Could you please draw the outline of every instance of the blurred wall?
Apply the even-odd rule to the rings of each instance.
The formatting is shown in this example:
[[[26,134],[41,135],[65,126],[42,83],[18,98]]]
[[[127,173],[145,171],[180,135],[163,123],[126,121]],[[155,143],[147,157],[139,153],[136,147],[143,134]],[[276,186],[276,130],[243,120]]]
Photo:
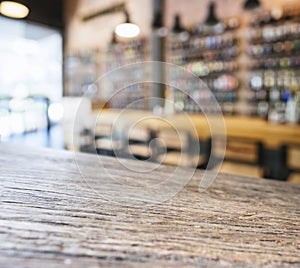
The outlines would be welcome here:
[[[99,49],[105,48],[112,38],[112,34],[116,25],[125,21],[124,14],[120,12],[106,15],[94,18],[88,21],[83,21],[82,18],[87,15],[100,11],[115,4],[122,3],[124,2],[129,13],[132,21],[140,26],[141,32],[141,36],[149,36],[151,32],[152,12],[152,0],[126,0],[122,1],[118,0],[66,0],[65,10],[66,30],[66,51],[78,51],[98,48]]]
[[[124,15],[120,13],[111,14],[95,18],[85,22],[81,20],[85,16],[106,8],[118,3],[125,3],[130,14],[131,20],[139,25],[141,29],[141,36],[148,37],[151,33],[152,13],[152,0],[86,0],[66,0],[65,10],[66,32],[66,51],[79,51],[93,49],[101,49],[106,47],[111,40],[113,31],[116,25],[124,21]],[[212,0],[165,0],[165,24],[168,28],[172,27],[174,15],[180,13],[182,22],[185,27],[190,28],[204,21],[206,17],[208,5]],[[243,17],[243,5],[246,0],[214,0],[216,4],[216,13],[219,18],[227,18],[233,16],[238,16]],[[298,0],[260,0],[263,7],[268,9],[290,5],[300,4]]]
[[[247,0],[184,0],[166,0],[166,5],[165,24],[169,29],[173,23],[173,19],[175,14],[180,14],[181,16],[182,23],[186,28],[193,27],[195,24],[203,22],[206,18],[207,14],[207,8],[210,2],[216,2],[216,14],[218,18],[226,18],[236,16],[244,17],[243,16],[244,11],[243,6],[246,1]],[[298,0],[259,0],[262,6],[267,9],[282,7],[282,6],[300,4]]]

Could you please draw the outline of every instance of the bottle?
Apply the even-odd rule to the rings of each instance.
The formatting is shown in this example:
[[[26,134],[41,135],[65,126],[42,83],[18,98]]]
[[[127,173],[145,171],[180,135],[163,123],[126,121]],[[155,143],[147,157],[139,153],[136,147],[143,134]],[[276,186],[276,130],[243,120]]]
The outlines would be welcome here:
[[[286,122],[291,124],[295,124],[297,123],[299,119],[298,117],[299,115],[297,109],[297,103],[295,98],[293,97],[291,97],[287,102],[286,106],[285,113]]]
[[[296,102],[296,106],[297,118],[298,124],[300,121],[300,92],[299,90],[296,94],[295,98]]]

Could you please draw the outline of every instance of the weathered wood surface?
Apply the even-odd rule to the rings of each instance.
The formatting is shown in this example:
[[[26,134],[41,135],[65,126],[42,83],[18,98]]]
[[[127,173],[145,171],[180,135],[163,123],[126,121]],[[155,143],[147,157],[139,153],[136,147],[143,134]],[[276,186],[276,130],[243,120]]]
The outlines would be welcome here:
[[[220,174],[211,188],[204,194],[197,191],[201,171],[197,171],[194,179],[175,197],[163,203],[139,208],[115,204],[101,199],[85,182],[80,175],[74,162],[74,156],[72,152],[25,148],[0,144],[0,267],[102,267],[106,266],[129,267],[180,267],[184,266],[197,267],[300,267],[300,186],[282,182],[233,176]],[[86,158],[90,164],[96,156],[82,154],[80,158]],[[162,167],[167,172],[172,172],[172,167]],[[113,163],[116,159],[108,158],[104,160]]]

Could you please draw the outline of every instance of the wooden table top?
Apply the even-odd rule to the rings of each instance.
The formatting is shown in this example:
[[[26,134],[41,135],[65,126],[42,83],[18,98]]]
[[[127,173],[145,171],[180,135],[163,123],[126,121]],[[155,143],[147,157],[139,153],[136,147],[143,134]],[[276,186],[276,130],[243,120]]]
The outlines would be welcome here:
[[[224,116],[224,124],[227,137],[245,139],[249,139],[263,143],[267,147],[273,148],[285,145],[300,145],[300,125],[280,124],[272,124],[261,118],[240,116]],[[178,114],[163,116],[154,116],[151,118],[152,114],[147,111],[136,111],[128,110],[121,113],[120,110],[106,109],[94,114],[98,115],[98,122],[111,123],[118,118],[121,114],[126,116],[122,117],[126,120],[137,121],[147,117],[147,120],[140,121],[143,125],[154,130],[156,130],[170,127],[170,125],[187,130],[195,126],[195,131],[199,138],[200,139],[208,139],[211,135],[211,131],[209,125],[211,122],[215,122],[215,125],[220,124],[220,117],[209,116],[209,122],[204,115],[191,114],[187,116],[183,114]],[[218,134],[218,129],[216,128],[215,134]]]
[[[0,144],[0,267],[103,267],[107,266],[130,267],[261,267],[300,267],[300,186],[283,182],[219,174],[214,184],[204,193],[198,192],[199,179],[204,171],[197,170],[195,175],[185,188],[172,198],[162,203],[139,207],[116,203],[104,199],[83,180],[75,164],[73,152],[31,148],[5,144]],[[97,156],[78,153],[77,159],[82,160],[91,174],[89,179],[97,185],[104,184],[105,175],[101,175],[96,167]],[[162,166],[149,175],[155,178],[174,171],[173,167]],[[113,173],[117,159],[104,157],[102,160]],[[119,171],[126,177],[127,169]],[[143,180],[147,175],[141,175],[137,180]],[[138,162],[146,167],[148,163]]]

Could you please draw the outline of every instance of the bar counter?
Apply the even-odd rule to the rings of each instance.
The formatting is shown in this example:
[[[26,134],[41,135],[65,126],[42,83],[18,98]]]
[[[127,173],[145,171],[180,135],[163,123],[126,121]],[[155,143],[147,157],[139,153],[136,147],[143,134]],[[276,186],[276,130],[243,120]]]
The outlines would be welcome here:
[[[172,198],[161,203],[142,206],[132,206],[113,202],[104,199],[91,187],[83,179],[76,165],[73,152],[31,148],[5,144],[0,144],[0,187],[1,191],[0,222],[0,267],[124,267],[300,267],[300,186],[282,182],[219,174],[214,184],[205,192],[198,192],[199,180],[203,174],[203,170],[198,170],[186,186]],[[78,153],[77,159],[82,160],[91,174],[89,180],[101,185],[106,177],[95,166],[98,159],[96,155]],[[160,166],[158,170],[154,170],[146,176],[142,174],[134,179],[142,180],[149,176],[154,178],[172,172],[174,168],[170,166]],[[117,159],[103,156],[102,161],[109,165],[112,173]],[[125,167],[121,172],[125,178],[128,171]],[[138,162],[146,167],[150,163]]]
[[[236,116],[228,116],[224,115],[224,124],[227,137],[246,139],[254,140],[260,142],[265,146],[269,148],[276,148],[283,145],[290,144],[300,145],[300,125],[280,124],[270,123],[263,119],[258,117]],[[144,118],[148,119],[141,121],[141,125],[156,130],[170,126],[171,123],[176,128],[190,130],[191,125],[194,127],[199,139],[203,140],[211,137],[210,120],[213,122],[214,118],[212,115],[207,118],[203,115],[197,114],[184,114],[180,113],[171,115],[153,115],[147,111],[140,111],[128,110],[124,111],[115,109],[103,109],[98,114],[95,110],[94,115],[98,116],[97,123],[112,123],[122,115],[126,120],[136,122]],[[163,123],[163,120],[167,120],[170,124]],[[219,124],[220,120],[220,117],[216,117]]]
[[[147,130],[152,132],[152,136],[160,138],[159,133],[165,133],[175,129],[181,132],[188,133],[200,142],[200,153],[203,158],[202,168],[212,154],[216,158],[222,158],[225,151],[225,159],[237,163],[248,163],[256,166],[256,171],[251,175],[267,178],[282,180],[288,180],[290,174],[298,174],[300,171],[300,125],[282,124],[271,123],[261,118],[256,117],[236,116],[225,115],[224,117],[212,115],[191,114],[181,113],[166,115],[154,115],[148,111],[102,109],[104,110],[94,111],[95,119],[95,136],[113,136],[108,126],[112,126],[115,133],[127,133],[131,136],[135,129]],[[226,145],[226,151],[223,141],[219,137],[226,137],[227,140]],[[139,131],[133,136],[140,136]],[[165,138],[164,143],[169,142]],[[179,161],[175,158],[173,162]],[[114,135],[121,136],[120,134]]]

